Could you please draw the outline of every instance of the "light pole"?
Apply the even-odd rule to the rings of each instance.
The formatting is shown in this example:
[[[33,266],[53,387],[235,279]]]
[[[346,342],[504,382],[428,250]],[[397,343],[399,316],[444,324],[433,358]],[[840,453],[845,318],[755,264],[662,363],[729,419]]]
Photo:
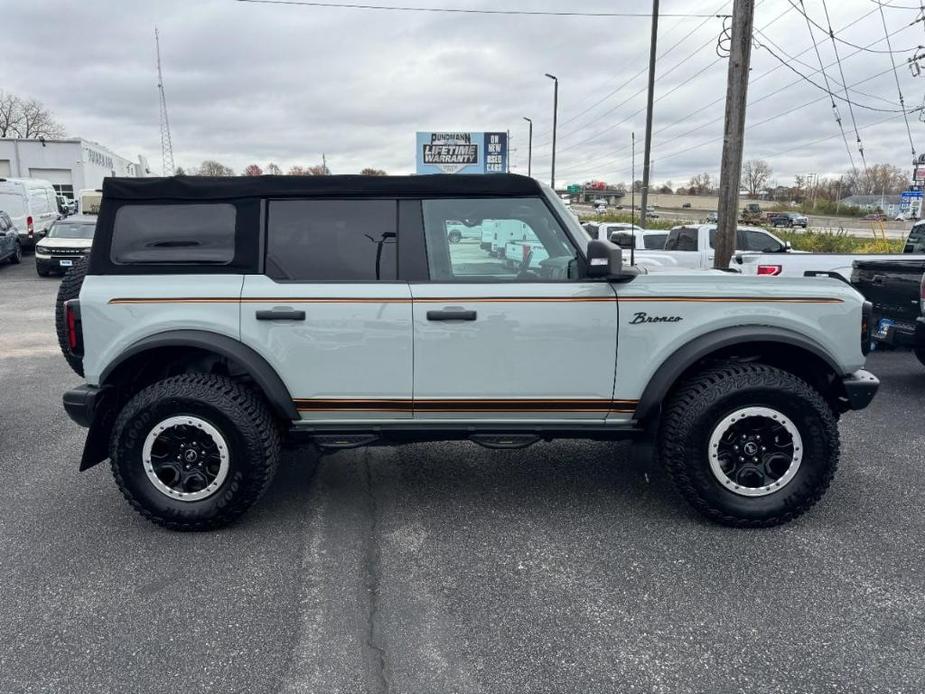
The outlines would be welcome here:
[[[532,119],[526,117],[522,118],[529,123],[528,150],[528,176],[532,177],[532,139],[533,123]]]
[[[556,150],[557,112],[558,90],[558,80],[556,76],[545,72],[545,76],[553,80],[554,82],[554,95],[553,118],[552,141],[551,183],[551,187],[555,192],[555,172]]]

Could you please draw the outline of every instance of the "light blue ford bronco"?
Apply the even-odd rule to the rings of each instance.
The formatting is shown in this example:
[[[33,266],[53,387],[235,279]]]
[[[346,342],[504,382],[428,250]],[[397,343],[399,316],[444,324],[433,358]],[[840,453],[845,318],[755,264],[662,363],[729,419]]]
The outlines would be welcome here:
[[[871,402],[879,381],[863,369],[868,340],[866,303],[851,287],[835,279],[746,277],[711,271],[648,274],[623,264],[621,249],[605,240],[591,240],[552,191],[526,176],[437,175],[412,177],[295,177],[106,179],[92,253],[65,278],[59,295],[58,328],[65,356],[87,383],[64,394],[64,407],[76,422],[89,428],[81,470],[109,458],[116,482],[129,502],[150,521],[178,530],[216,528],[240,516],[261,496],[273,478],[283,440],[305,438],[325,449],[463,439],[491,448],[523,447],[551,438],[613,439],[647,437],[683,496],[711,520],[735,526],[770,526],[796,518],[819,500],[831,482],[839,458],[838,416]],[[525,225],[542,246],[541,261],[526,257],[514,263],[484,249],[479,228],[486,221]]]

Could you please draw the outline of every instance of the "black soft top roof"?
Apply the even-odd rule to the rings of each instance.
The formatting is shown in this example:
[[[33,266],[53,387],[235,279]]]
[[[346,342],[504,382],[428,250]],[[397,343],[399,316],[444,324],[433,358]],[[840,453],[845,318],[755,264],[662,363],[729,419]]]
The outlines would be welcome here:
[[[474,175],[470,174],[437,174],[416,176],[363,176],[357,175],[208,177],[188,176],[138,178],[105,178],[103,184],[103,198],[123,200],[210,200],[260,197],[381,197],[511,196],[538,195],[541,191],[539,183],[532,178],[511,174]]]

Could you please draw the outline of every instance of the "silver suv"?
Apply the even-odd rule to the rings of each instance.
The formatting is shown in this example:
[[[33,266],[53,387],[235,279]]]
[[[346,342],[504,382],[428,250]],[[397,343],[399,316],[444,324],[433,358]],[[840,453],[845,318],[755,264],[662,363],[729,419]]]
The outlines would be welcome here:
[[[174,529],[214,528],[237,518],[260,497],[274,476],[282,440],[297,434],[326,449],[462,438],[488,448],[516,448],[559,437],[605,440],[653,437],[661,460],[684,497],[711,520],[735,526],[766,526],[786,522],[806,511],[823,495],[838,465],[838,413],[867,406],[879,381],[863,369],[867,339],[864,299],[842,281],[804,278],[775,281],[710,271],[648,274],[624,264],[619,246],[588,238],[554,193],[529,177],[436,175],[411,177],[295,177],[107,179],[90,259],[65,276],[59,297],[59,334],[66,357],[87,383],[64,394],[64,407],[75,421],[89,428],[81,470],[109,458],[116,482],[130,503],[148,519]],[[475,243],[453,243],[449,232],[485,222],[524,225],[532,242],[513,263]]]

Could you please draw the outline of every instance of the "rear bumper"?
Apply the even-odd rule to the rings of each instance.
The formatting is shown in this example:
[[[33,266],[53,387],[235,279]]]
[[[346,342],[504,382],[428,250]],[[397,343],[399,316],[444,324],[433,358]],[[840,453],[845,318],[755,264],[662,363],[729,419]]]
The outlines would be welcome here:
[[[63,396],[63,402],[64,408],[69,416],[74,422],[83,427],[90,427],[92,424],[109,387],[99,387],[85,384],[65,392]]]
[[[916,342],[920,330],[917,326],[918,324],[909,323],[908,320],[897,322],[887,328],[885,334],[881,335],[877,333],[877,328],[881,319],[889,316],[878,315],[874,315],[871,321],[871,338],[875,343],[886,344],[895,347],[912,347]]]
[[[879,379],[869,372],[863,369],[842,377],[842,382],[848,409],[855,410],[864,409],[870,404],[880,385]]]

